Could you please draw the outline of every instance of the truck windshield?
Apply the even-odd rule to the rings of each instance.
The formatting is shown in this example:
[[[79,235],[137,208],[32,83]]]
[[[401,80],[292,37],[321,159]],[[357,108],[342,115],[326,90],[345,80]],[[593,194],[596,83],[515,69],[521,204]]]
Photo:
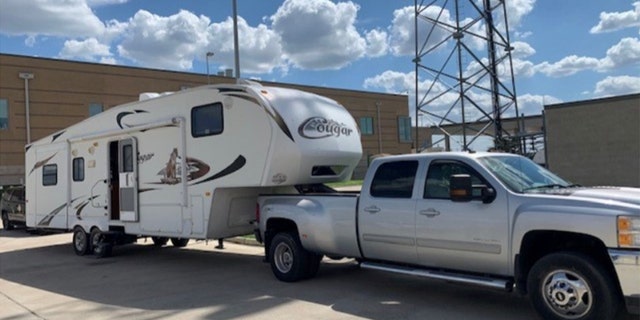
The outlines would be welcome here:
[[[488,156],[477,159],[481,164],[491,172],[509,188],[513,191],[521,193],[528,192],[539,192],[542,190],[552,188],[567,188],[575,186],[569,183],[525,157],[511,156]]]

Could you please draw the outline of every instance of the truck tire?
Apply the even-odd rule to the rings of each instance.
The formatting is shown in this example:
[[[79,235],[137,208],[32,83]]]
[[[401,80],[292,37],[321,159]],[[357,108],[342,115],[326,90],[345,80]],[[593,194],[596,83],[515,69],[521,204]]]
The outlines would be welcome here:
[[[12,223],[10,221],[8,217],[8,213],[4,211],[2,213],[2,218],[3,228],[6,230],[10,230],[14,229],[14,227]]]
[[[309,252],[309,261],[308,265],[307,274],[305,275],[305,279],[309,279],[314,277],[317,273],[319,269],[322,258],[323,260],[323,255],[318,254]]]
[[[182,248],[183,247],[187,246],[189,239],[187,238],[172,238],[170,239],[173,246]]]
[[[543,257],[534,264],[528,276],[527,286],[531,302],[539,314],[545,319],[577,320],[598,319],[613,319],[618,311],[619,294],[614,281],[606,270],[595,260],[583,254],[572,252],[558,252]]]
[[[83,228],[77,225],[74,229],[73,234],[72,243],[74,251],[77,255],[82,256],[86,255],[91,249],[91,243],[89,239],[89,235],[85,232]]]
[[[298,235],[294,233],[282,232],[277,234],[272,238],[269,250],[270,263],[273,274],[281,281],[288,282],[295,282],[301,280],[311,278],[310,274],[313,270],[310,253],[303,248],[300,242]]]

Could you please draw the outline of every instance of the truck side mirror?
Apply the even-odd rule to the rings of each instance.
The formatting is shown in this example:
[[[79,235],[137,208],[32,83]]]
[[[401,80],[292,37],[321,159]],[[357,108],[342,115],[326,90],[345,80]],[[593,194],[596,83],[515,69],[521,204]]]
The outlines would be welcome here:
[[[484,204],[488,204],[494,201],[496,197],[496,190],[490,187],[485,187],[483,188],[482,189],[482,201]]]
[[[457,174],[451,176],[450,181],[450,197],[452,201],[457,202],[468,202],[472,200],[472,183],[470,175],[466,174]]]

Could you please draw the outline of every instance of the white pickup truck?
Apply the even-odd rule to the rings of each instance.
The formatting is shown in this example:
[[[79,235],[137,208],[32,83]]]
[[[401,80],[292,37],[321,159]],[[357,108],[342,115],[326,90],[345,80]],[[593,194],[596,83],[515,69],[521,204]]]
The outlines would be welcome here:
[[[275,276],[282,281],[293,282],[315,276],[323,256],[356,258],[361,267],[479,285],[527,294],[536,310],[544,319],[612,319],[625,303],[629,312],[637,313],[640,309],[640,189],[611,187],[588,188],[572,185],[524,157],[497,153],[437,153],[383,157],[372,161],[360,194],[336,193],[277,195],[263,195],[258,201],[256,238],[265,244],[265,254]]]

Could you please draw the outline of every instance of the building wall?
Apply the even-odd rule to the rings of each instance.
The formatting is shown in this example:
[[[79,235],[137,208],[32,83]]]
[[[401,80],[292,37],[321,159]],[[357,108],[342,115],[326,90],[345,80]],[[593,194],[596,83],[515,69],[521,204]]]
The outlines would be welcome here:
[[[547,134],[547,153],[548,167],[562,177],[575,183],[586,185],[615,185],[640,187],[640,94],[635,94],[608,98],[545,106],[545,111]]]
[[[12,55],[0,54],[0,99],[6,99],[8,106],[8,127],[0,130],[0,185],[21,184],[24,174],[24,147],[27,143],[25,81],[17,76],[22,72],[32,73],[34,78],[28,81],[31,142],[78,122],[89,116],[89,104],[94,103],[102,104],[105,110],[120,104],[137,100],[141,92],[154,92],[177,91],[183,88],[207,84],[207,76],[202,74],[147,69],[68,61]],[[409,153],[412,143],[400,143],[398,136],[398,117],[408,117],[407,95],[386,94],[277,83],[261,82],[265,85],[289,87],[312,92],[332,98],[346,107],[358,122],[360,117],[372,117],[374,121],[374,135],[363,136],[362,141],[365,155],[356,171],[355,178],[361,177],[366,169],[367,155],[381,152],[390,154]],[[232,83],[236,79],[211,75],[210,79],[211,83]],[[380,105],[379,117],[381,131],[377,129],[378,114],[375,103]]]

